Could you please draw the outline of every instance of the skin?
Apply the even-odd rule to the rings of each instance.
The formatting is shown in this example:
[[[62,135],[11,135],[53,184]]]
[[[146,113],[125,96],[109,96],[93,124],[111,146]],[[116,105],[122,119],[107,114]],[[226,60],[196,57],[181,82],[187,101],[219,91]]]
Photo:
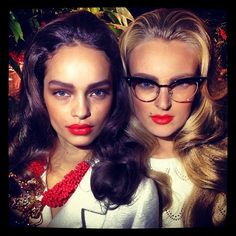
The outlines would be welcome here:
[[[71,145],[79,147],[89,145],[99,134],[104,125],[110,110],[112,101],[112,91],[110,74],[109,73],[110,65],[104,53],[94,49],[81,45],[73,47],[66,47],[60,48],[56,54],[47,62],[47,70],[44,82],[44,97],[51,123],[58,135],[61,144],[65,146],[67,145]],[[93,129],[91,133],[87,135],[72,135],[66,127],[73,124],[88,124],[93,126]]]
[[[82,44],[68,47],[66,46],[61,47],[46,63],[46,73],[44,81],[44,98],[52,126],[58,135],[58,139],[55,151],[50,160],[50,167],[47,174],[47,185],[50,188],[63,179],[64,175],[74,168],[77,163],[87,158],[89,153],[89,149],[88,145],[91,144],[100,133],[106,121],[110,111],[113,97],[112,92],[112,83],[110,73],[110,63],[104,52],[92,48]],[[77,135],[71,133],[67,127],[74,124],[87,124],[92,126],[92,130],[89,134]],[[59,207],[52,209],[53,217],[59,211]]]
[[[198,64],[197,55],[193,48],[186,43],[175,40],[170,41],[166,41],[159,39],[153,39],[155,40],[144,41],[134,48],[130,55],[129,62],[129,67],[131,76],[139,76],[154,80],[160,84],[169,84],[174,80],[194,76]],[[160,158],[164,158],[174,155],[173,144],[173,134],[183,126],[189,117],[191,112],[192,102],[180,103],[174,101],[169,97],[167,88],[162,88],[159,97],[155,100],[151,102],[142,102],[132,95],[132,99],[135,113],[138,118],[149,132],[156,136],[160,144],[160,146],[156,152]],[[153,122],[149,115],[168,115],[173,116],[173,120],[169,124],[161,125]]]

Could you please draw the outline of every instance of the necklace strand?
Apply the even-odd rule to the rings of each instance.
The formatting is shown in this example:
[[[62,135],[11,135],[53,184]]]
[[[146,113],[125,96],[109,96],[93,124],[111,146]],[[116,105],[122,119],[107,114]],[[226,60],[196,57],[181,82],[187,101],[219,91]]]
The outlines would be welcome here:
[[[58,183],[51,188],[44,192],[43,192],[42,196],[43,196],[41,201],[44,206],[46,205],[52,208],[60,207],[63,206],[74,192],[85,174],[89,168],[90,166],[86,161],[82,161],[72,170],[67,174],[64,176],[63,180]],[[39,162],[33,162],[30,167],[30,170],[34,173],[41,174],[43,173],[39,173],[45,170],[42,167]]]
[[[41,161],[34,161],[29,164],[30,165],[26,168],[35,176],[29,179],[28,178],[24,179],[17,175],[12,172],[9,173],[9,177],[10,181],[14,181],[18,185],[21,190],[20,194],[16,196],[9,193],[9,206],[13,211],[17,212],[17,218],[13,218],[14,224],[21,226],[36,226],[42,224],[42,213],[43,209],[46,205],[52,208],[57,207],[63,206],[75,191],[80,182],[91,165],[85,161],[83,161],[76,166],[75,169],[66,174],[62,180],[51,188],[46,191],[44,191],[45,188],[41,180],[41,176],[46,168],[46,163]]]

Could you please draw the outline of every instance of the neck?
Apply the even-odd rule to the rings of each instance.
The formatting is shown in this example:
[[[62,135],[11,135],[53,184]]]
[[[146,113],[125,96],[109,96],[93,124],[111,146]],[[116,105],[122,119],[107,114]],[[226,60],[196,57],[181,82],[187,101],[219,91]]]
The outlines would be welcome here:
[[[89,149],[86,149],[78,148],[70,144],[58,141],[56,144],[54,151],[50,159],[49,165],[47,171],[47,186],[48,188],[52,188],[55,184],[63,180],[64,176],[70,172],[70,171],[75,169],[76,165],[84,160],[88,159],[91,153]]]
[[[156,155],[154,156],[159,159],[160,157],[160,159],[165,158],[175,157],[176,155],[176,154],[174,150],[174,141],[170,140],[167,140],[158,138],[158,143],[157,148],[153,151],[152,155]]]
[[[76,165],[84,160],[88,159],[90,153],[90,149],[85,149],[79,148],[70,144],[60,143],[62,142],[58,141],[55,148],[54,152],[50,159],[50,171],[53,171],[66,173],[75,168]]]

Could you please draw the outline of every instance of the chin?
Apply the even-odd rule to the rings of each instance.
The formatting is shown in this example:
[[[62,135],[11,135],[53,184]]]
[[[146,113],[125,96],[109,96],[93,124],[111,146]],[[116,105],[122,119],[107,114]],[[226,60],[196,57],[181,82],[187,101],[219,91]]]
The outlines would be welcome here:
[[[75,146],[81,148],[79,147],[83,148],[84,147],[85,148],[89,146],[94,140],[95,139],[87,139],[83,137],[84,140],[80,140],[82,139],[81,136],[79,141],[72,141],[71,144]]]
[[[153,135],[159,138],[168,139],[172,139],[172,138],[175,133],[176,132],[171,131],[173,132],[162,132],[158,131],[160,132],[156,132],[154,133],[152,132]]]

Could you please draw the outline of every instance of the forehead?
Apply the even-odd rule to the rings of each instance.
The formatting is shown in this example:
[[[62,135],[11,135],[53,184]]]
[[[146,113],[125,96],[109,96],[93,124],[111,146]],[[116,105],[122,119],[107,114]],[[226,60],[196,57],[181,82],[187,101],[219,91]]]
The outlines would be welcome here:
[[[66,83],[70,83],[76,85],[85,85],[98,82],[106,79],[110,79],[110,64],[109,60],[104,52],[87,46],[85,45],[79,44],[75,46],[64,46],[60,48],[50,57],[46,63],[46,70],[44,82],[48,82],[51,80],[57,80]]]
[[[195,48],[190,45],[190,44],[176,40],[169,41],[165,41],[160,39],[155,39],[142,42],[138,46],[134,48],[130,55],[129,62],[129,66],[131,74],[137,74],[141,73],[148,74],[160,79],[164,79],[176,77],[180,77],[185,74],[189,75],[193,75],[197,69],[198,63],[198,56]]]

